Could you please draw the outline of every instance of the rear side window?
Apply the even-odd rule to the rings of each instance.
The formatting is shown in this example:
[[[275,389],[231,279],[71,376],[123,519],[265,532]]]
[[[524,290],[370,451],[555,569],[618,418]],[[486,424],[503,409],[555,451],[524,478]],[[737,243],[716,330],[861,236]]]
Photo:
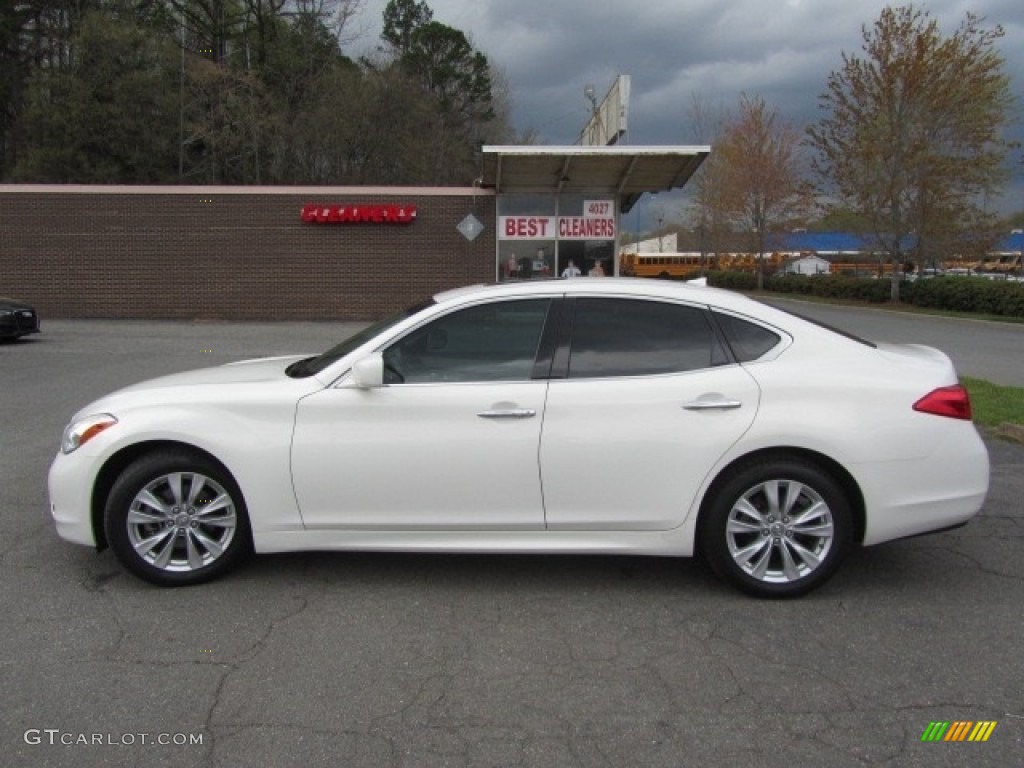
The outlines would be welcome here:
[[[628,299],[581,298],[576,301],[569,365],[569,378],[621,377],[671,373],[702,369],[728,362],[726,355],[703,309],[655,301]]]
[[[779,334],[754,323],[730,315],[715,313],[715,318],[723,332],[734,355],[738,362],[748,362],[758,359],[778,344],[781,340]]]

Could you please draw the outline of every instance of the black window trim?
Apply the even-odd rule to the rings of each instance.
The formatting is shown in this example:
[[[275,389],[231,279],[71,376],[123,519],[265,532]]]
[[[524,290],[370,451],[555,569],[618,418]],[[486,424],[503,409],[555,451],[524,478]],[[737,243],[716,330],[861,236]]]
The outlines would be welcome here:
[[[553,295],[551,299],[531,373],[530,380],[542,380],[557,378],[554,372],[554,366],[562,342],[563,328],[566,322],[569,300],[563,295]],[[571,312],[567,316],[571,328]]]
[[[569,374],[569,362],[575,314],[576,296],[564,296],[561,303],[562,308],[558,318],[557,337],[549,378],[553,379],[567,379]]]

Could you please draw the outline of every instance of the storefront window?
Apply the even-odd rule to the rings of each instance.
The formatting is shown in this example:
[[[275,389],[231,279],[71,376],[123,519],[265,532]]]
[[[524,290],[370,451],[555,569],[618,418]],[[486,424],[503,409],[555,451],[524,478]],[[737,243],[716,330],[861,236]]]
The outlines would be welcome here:
[[[533,279],[553,276],[556,250],[555,225],[557,210],[556,196],[549,194],[513,194],[500,197],[498,205],[498,274],[500,280],[513,279]]]
[[[498,201],[498,279],[530,279],[569,275],[599,276],[613,274],[615,269],[614,253],[617,240],[616,201],[604,192],[587,195],[515,194],[501,196]]]
[[[531,279],[555,276],[554,267],[555,240],[530,242],[502,240],[499,244],[499,279]]]
[[[560,241],[559,246],[559,252],[563,272],[570,259],[584,276],[609,276],[613,274],[614,268],[614,241]]]

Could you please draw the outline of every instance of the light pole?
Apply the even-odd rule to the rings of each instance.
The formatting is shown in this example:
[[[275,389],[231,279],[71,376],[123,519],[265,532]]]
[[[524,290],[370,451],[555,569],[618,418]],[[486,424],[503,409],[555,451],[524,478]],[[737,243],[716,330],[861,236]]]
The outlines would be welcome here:
[[[584,145],[588,144],[594,146],[599,144],[597,140],[602,137],[603,131],[598,130],[601,126],[595,87],[591,83],[584,86],[584,96],[591,102],[591,120],[588,125],[589,131],[584,130]],[[589,136],[585,135],[589,132]]]

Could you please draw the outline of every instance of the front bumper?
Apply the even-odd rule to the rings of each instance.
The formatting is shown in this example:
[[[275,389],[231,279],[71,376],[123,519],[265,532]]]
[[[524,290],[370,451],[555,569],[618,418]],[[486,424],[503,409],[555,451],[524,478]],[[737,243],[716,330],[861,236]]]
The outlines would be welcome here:
[[[34,310],[23,309],[9,311],[5,310],[0,316],[0,338],[16,338],[21,336],[40,332],[40,325],[38,316]]]
[[[95,465],[91,459],[85,460],[85,455],[77,451],[68,455],[59,452],[51,465],[48,476],[48,489],[51,514],[55,523],[58,535],[65,540],[78,544],[95,547],[97,543],[93,529],[90,511],[90,502],[94,480],[92,471]]]

